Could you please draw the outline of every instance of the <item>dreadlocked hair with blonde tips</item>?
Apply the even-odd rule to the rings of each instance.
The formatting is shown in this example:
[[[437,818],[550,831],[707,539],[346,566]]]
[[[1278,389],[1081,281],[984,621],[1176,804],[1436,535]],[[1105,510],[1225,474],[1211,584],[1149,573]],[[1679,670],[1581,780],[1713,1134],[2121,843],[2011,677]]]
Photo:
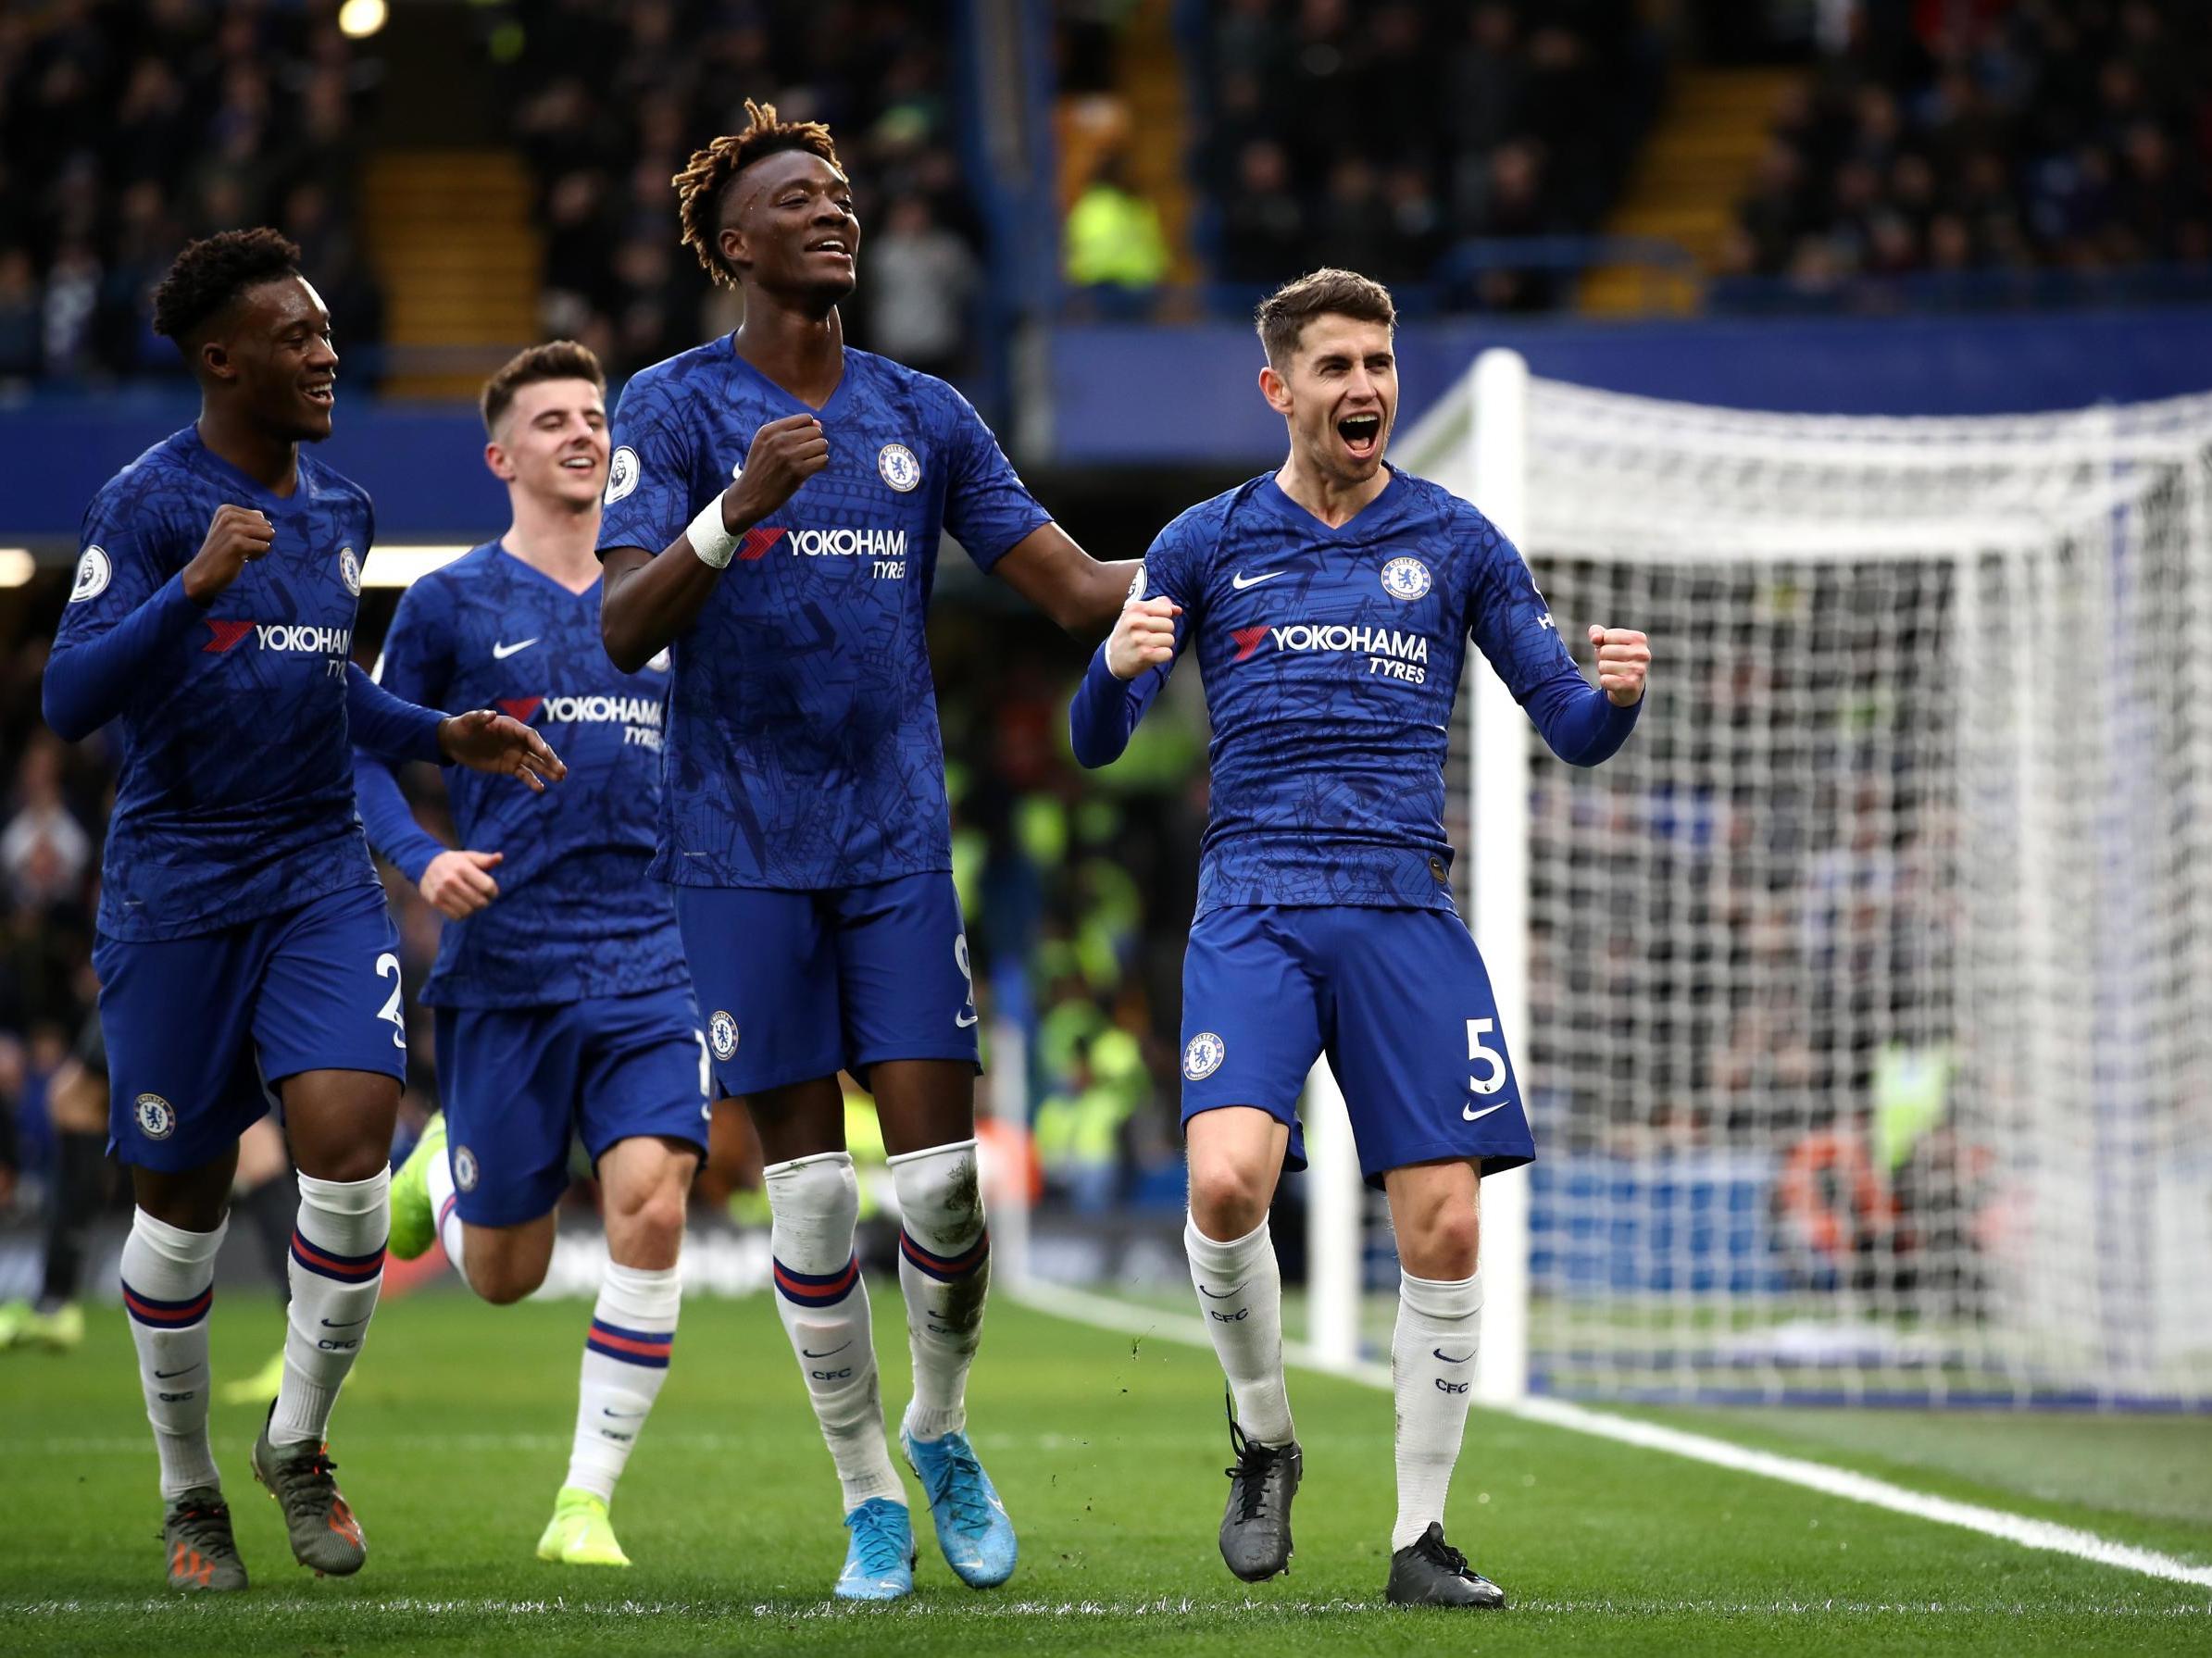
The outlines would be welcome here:
[[[749,98],[744,103],[749,122],[743,131],[719,137],[691,156],[686,166],[670,180],[678,193],[682,244],[691,248],[715,282],[735,288],[738,275],[719,252],[719,204],[726,188],[745,168],[773,154],[794,150],[811,153],[843,173],[830,129],[820,121],[782,121],[773,104],[759,104]]]

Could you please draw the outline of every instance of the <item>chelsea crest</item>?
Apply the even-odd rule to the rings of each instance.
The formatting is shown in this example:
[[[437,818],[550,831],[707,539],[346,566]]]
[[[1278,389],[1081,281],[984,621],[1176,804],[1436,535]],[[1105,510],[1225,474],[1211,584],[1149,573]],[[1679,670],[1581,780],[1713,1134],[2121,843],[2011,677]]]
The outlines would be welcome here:
[[[921,480],[921,469],[918,459],[910,449],[904,444],[894,443],[883,445],[879,455],[879,471],[884,481],[893,489],[900,492],[912,492]]]
[[[1381,568],[1380,578],[1384,591],[1395,599],[1409,602],[1422,597],[1431,591],[1431,578],[1428,567],[1418,559],[1407,555],[1390,559]]]

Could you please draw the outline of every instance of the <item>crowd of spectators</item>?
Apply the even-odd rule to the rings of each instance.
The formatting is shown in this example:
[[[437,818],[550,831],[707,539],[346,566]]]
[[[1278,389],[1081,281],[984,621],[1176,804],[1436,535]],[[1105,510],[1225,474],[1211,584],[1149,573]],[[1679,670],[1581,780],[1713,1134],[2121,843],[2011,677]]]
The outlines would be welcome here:
[[[522,9],[521,49],[504,71],[513,134],[538,179],[546,245],[541,322],[544,332],[591,343],[618,376],[691,345],[737,320],[733,296],[708,289],[689,251],[679,246],[672,177],[709,138],[744,128],[745,99],[774,104],[782,118],[826,120],[852,179],[864,232],[861,289],[844,310],[848,339],[929,371],[958,377],[971,363],[981,275],[983,228],[958,163],[949,83],[953,7],[893,0],[766,0],[765,4],[682,6],[669,0],[556,0]]]
[[[1766,294],[1804,305],[1878,295],[1902,280],[1931,297],[2049,287],[2036,273],[2089,285],[2135,268],[2212,268],[2212,39],[2202,6],[2187,0],[2022,0],[2018,4],[1936,6],[1866,6],[1855,12],[1856,26],[1782,106],[1724,260],[1728,276],[1770,279],[1721,287],[1721,298],[1748,302]]]
[[[334,1],[281,7],[246,0],[61,0],[43,7],[0,6],[0,381],[95,385],[125,376],[181,373],[174,348],[150,332],[150,292],[185,238],[245,224],[274,222],[301,244],[344,345],[373,347],[381,332],[380,298],[353,236],[362,118],[380,79],[380,65],[336,29]]]
[[[1193,168],[1208,206],[1204,234],[1216,275],[1231,287],[1265,287],[1324,263],[1356,268],[1403,289],[1417,307],[1428,284],[1443,304],[1534,310],[1554,304],[1567,290],[1543,272],[1451,260],[1453,247],[1468,239],[1571,235],[1596,231],[1656,104],[1660,63],[1632,0],[1481,0],[1473,5],[1403,0],[1360,6],[1344,0],[1227,0],[1195,8],[1188,35],[1201,133]]]

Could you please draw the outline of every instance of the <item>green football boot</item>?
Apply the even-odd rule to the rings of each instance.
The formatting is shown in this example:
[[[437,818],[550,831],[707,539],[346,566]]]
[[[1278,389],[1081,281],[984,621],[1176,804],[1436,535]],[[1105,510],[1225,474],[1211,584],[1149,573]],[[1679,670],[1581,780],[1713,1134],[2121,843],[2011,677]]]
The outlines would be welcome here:
[[[564,1486],[557,1493],[555,1514],[538,1542],[537,1554],[541,1560],[576,1565],[629,1566],[631,1563],[614,1537],[607,1502],[593,1492]]]
[[[390,1230],[387,1248],[389,1255],[409,1261],[422,1256],[437,1239],[438,1230],[428,1182],[432,1160],[447,1157],[447,1131],[442,1111],[430,1117],[418,1142],[390,1183]]]
[[[65,1303],[49,1312],[41,1312],[31,1302],[18,1300],[0,1306],[0,1350],[42,1348],[59,1354],[72,1352],[83,1342],[85,1330],[84,1315],[79,1303]]]

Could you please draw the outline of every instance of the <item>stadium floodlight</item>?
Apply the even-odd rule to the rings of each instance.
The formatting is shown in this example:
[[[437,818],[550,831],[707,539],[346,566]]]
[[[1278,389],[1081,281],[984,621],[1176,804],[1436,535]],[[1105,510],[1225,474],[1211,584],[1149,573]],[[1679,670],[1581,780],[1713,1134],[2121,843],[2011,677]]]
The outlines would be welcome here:
[[[344,0],[339,7],[336,20],[341,32],[350,39],[366,39],[381,31],[389,20],[389,7],[386,0]]]
[[[1590,621],[1645,629],[1654,642],[1653,704],[1622,754],[1587,772],[1535,757],[1527,724],[1475,667],[1454,732],[1451,835],[1473,870],[1468,908],[1503,1000],[1541,1156],[1533,1168],[1483,1187],[1484,1394],[1535,1390],[1617,1399],[2212,1405],[2212,657],[2190,645],[2212,622],[2212,396],[2023,418],[1908,419],[1782,416],[1661,403],[1532,379],[1490,356],[1395,447],[1400,463],[1469,496],[1516,536],[1571,643]],[[1343,1182],[1318,1178],[1312,1202],[1344,1202]],[[1315,1328],[1342,1327],[1342,1310],[1317,1305]]]
[[[0,589],[24,586],[33,578],[37,562],[29,547],[0,547]]]

